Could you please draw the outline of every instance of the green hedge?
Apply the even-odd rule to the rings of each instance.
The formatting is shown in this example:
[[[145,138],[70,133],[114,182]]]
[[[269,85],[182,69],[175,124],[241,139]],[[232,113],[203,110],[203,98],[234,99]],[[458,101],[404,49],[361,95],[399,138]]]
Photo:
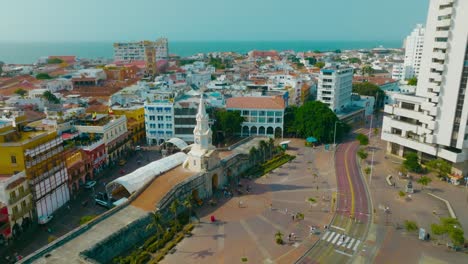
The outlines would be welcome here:
[[[258,165],[250,169],[246,172],[247,175],[251,175],[255,177],[259,177],[264,175],[275,169],[288,162],[294,159],[296,157],[295,156],[283,153],[282,153],[278,155],[277,155],[271,159],[260,165]]]

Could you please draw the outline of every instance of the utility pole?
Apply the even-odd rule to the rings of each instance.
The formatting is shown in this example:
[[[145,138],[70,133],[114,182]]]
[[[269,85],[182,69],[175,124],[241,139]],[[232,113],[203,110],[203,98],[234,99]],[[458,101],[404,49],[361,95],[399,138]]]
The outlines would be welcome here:
[[[337,123],[341,121],[335,121],[334,128],[334,149],[336,149],[336,137]]]

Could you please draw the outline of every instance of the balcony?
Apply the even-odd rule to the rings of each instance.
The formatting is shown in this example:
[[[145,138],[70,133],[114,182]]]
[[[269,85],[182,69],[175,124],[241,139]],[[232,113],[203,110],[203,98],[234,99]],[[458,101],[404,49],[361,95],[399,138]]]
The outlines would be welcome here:
[[[438,16],[440,16],[451,15],[453,12],[453,7],[449,7],[438,11]]]
[[[438,63],[431,63],[430,67],[438,71],[443,71],[444,69],[444,64]]]
[[[91,151],[95,149],[101,145],[104,144],[104,140],[102,139],[99,140],[94,142],[89,145],[83,146],[82,147],[83,150],[87,151]]]
[[[439,149],[438,154],[438,156],[442,158],[450,161],[455,163],[464,162],[466,158],[468,158],[464,152],[460,153],[456,153],[445,149]]]
[[[49,159],[62,152],[64,147],[60,146],[59,147],[53,150],[43,154],[37,157],[32,160],[26,161],[26,167],[29,168]]]
[[[436,21],[436,27],[446,27],[451,25],[452,21],[451,19],[442,19],[444,20],[440,20]]]
[[[450,35],[448,30],[439,30],[441,31],[436,31],[435,33],[435,37],[438,38],[448,38],[449,36]]]
[[[384,131],[382,134],[382,140],[383,140],[401,145],[419,151],[432,155],[436,156],[436,148],[433,146],[429,144],[424,143],[419,140],[415,140],[410,138],[405,138],[399,135]]]
[[[29,213],[32,209],[32,205],[30,203],[24,208],[20,208],[22,209],[15,213],[14,211],[13,214],[11,215],[11,219],[12,221],[16,221],[18,220]]]
[[[59,171],[65,169],[65,167],[64,163],[59,164],[59,165],[54,167],[50,170],[30,180],[30,182],[32,185],[36,185],[37,184],[41,181],[45,179],[50,177]],[[59,185],[58,183],[57,185]]]
[[[25,191],[21,193],[20,193],[16,196],[14,198],[10,198],[8,202],[10,204],[8,205],[13,205],[20,201],[24,198],[28,197],[31,194],[28,189],[27,191]]]
[[[440,52],[433,52],[432,57],[433,58],[439,60],[445,60],[446,56],[446,53]]]
[[[449,45],[448,44],[447,42],[434,42],[434,48],[445,49],[447,49]],[[442,21],[437,21],[440,22]]]
[[[429,78],[433,79],[436,82],[441,82],[442,80],[442,76],[438,73],[432,72],[429,74]]]

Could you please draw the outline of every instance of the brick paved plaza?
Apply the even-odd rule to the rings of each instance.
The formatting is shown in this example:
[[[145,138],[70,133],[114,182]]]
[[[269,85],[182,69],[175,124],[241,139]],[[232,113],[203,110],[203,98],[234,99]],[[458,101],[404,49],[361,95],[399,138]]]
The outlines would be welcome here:
[[[324,151],[322,147],[315,149],[304,146],[304,140],[292,140],[288,153],[296,155],[296,159],[261,178],[252,181],[242,180],[243,187],[250,185],[252,191],[248,194],[236,195],[232,198],[218,201],[218,205],[214,207],[206,205],[197,211],[201,221],[194,230],[192,237],[185,239],[177,245],[175,253],[166,256],[162,263],[241,263],[241,258],[246,257],[249,263],[292,263],[305,253],[319,237],[309,234],[310,226],[317,226],[321,228],[330,222],[332,215],[330,211],[331,204],[328,200],[336,187],[333,159],[333,152]],[[285,244],[277,245],[274,239],[274,234],[278,231],[282,231]],[[293,221],[292,215],[299,212],[305,215],[304,220]],[[288,241],[289,233],[295,233],[297,237],[296,242]],[[313,197],[318,201],[312,205],[306,201],[309,197]],[[217,223],[210,223],[211,214],[217,218]],[[243,201],[240,209],[238,201]]]

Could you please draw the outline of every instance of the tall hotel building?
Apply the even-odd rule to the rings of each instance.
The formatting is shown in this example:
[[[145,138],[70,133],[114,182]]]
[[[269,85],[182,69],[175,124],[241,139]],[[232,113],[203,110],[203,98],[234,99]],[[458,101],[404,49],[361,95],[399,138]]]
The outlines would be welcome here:
[[[468,74],[468,0],[431,0],[427,20],[423,53],[417,87],[415,96],[401,95],[396,96],[395,104],[385,106],[385,114],[382,132],[382,139],[388,142],[387,150],[393,154],[403,156],[408,152],[417,152],[423,161],[435,158],[441,158],[453,164],[453,173],[468,177],[468,99],[466,95]]]

